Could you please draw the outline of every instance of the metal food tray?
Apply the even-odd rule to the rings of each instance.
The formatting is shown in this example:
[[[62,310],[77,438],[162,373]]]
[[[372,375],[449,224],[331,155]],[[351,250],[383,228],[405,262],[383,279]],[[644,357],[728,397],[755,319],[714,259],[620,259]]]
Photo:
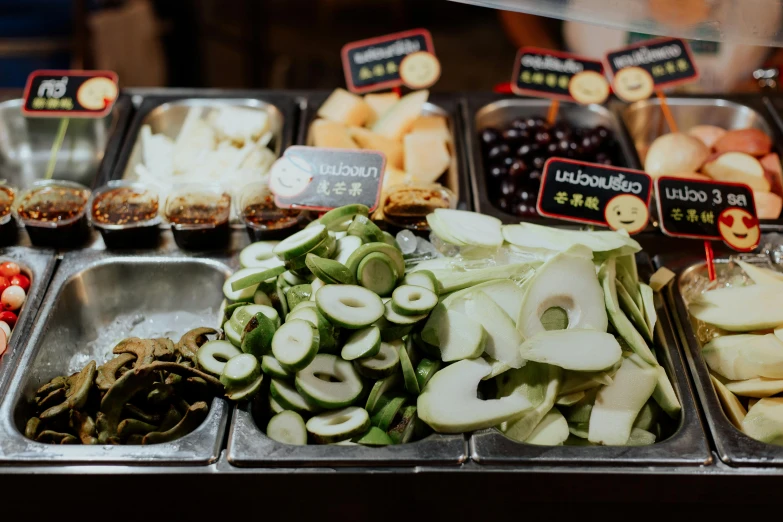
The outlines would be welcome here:
[[[24,247],[9,247],[0,250],[0,261],[10,260],[19,264],[24,274],[30,277],[31,284],[27,294],[26,300],[18,316],[17,322],[8,341],[7,349],[4,355],[0,356],[0,397],[2,397],[4,386],[17,362],[20,358],[25,346],[41,303],[52,276],[57,260],[53,250],[35,249]]]
[[[771,122],[772,118],[763,98],[759,96],[735,96],[723,98],[688,96],[666,97],[672,116],[681,130],[685,131],[696,125],[715,125],[729,130],[733,129],[752,128],[759,129],[771,137],[773,145],[773,151],[783,158],[783,129]],[[648,148],[657,137],[670,132],[660,107],[660,101],[657,97],[617,108],[630,141],[633,144],[639,165],[643,164],[642,160]],[[783,215],[775,220],[761,220],[761,229],[765,231],[783,230]],[[777,187],[773,187],[773,191],[783,197],[783,180],[779,180]]]
[[[689,384],[686,370],[677,347],[675,334],[661,294],[655,294],[655,301],[658,318],[654,332],[655,344],[659,360],[670,378],[682,406],[681,415],[676,431],[667,438],[652,445],[635,447],[619,446],[578,447],[572,446],[540,446],[520,443],[508,438],[496,429],[483,430],[472,435],[470,442],[472,459],[480,465],[598,465],[611,466],[624,465],[643,466],[656,465],[697,466],[709,464],[712,460],[708,442],[699,417],[699,413]],[[652,273],[649,257],[643,253],[637,255],[640,277],[646,281]]]
[[[221,398],[213,399],[206,419],[195,431],[173,442],[146,446],[107,446],[55,445],[34,442],[23,435],[27,405],[35,390],[55,376],[68,373],[69,367],[81,369],[92,357],[101,365],[116,340],[133,334],[131,329],[139,324],[153,325],[142,335],[178,337],[193,327],[217,324],[218,310],[223,300],[222,284],[231,272],[226,258],[203,258],[172,254],[149,254],[119,255],[96,251],[81,251],[66,254],[60,264],[44,300],[25,349],[20,351],[7,392],[0,403],[0,465],[60,464],[205,465],[215,462],[220,455],[229,414],[228,404]],[[91,355],[73,362],[72,356],[89,351],[89,342],[99,340],[101,346]],[[103,339],[99,337],[101,329],[109,329]]]
[[[100,180],[100,186],[111,180],[124,179],[135,180],[134,167],[142,162],[142,145],[138,138],[141,127],[148,124],[152,127],[153,133],[162,132],[175,139],[190,107],[206,107],[235,106],[264,109],[269,113],[275,134],[271,146],[278,157],[293,141],[296,126],[297,98],[294,94],[261,91],[203,90],[169,90],[140,91],[132,96],[137,109],[131,122],[119,155],[110,175]]]
[[[457,194],[458,204],[457,208],[461,210],[472,210],[469,174],[469,168],[465,144],[463,140],[464,134],[460,117],[461,107],[461,98],[455,95],[431,93],[422,113],[426,115],[437,115],[446,117],[453,137],[453,148],[454,155],[450,169],[439,181],[445,186]],[[321,91],[306,95],[300,126],[297,136],[296,143],[300,145],[307,145],[310,126],[317,117],[317,113],[321,105],[325,102],[331,91]],[[442,182],[445,175],[446,181]]]
[[[109,116],[99,119],[71,119],[65,134],[53,175],[54,179],[72,180],[92,187],[111,172],[133,111],[131,100],[128,95],[120,94]],[[7,180],[10,185],[18,190],[29,188],[35,180],[43,179],[60,122],[59,118],[40,118],[26,117],[21,114],[22,98],[0,102],[0,179]]]
[[[457,466],[468,460],[467,443],[464,435],[449,435],[433,434],[422,440],[406,444],[375,448],[363,446],[315,445],[297,446],[280,443],[268,438],[258,425],[249,404],[235,406],[228,439],[227,459],[230,464],[240,467],[328,467],[335,466],[356,467],[360,466],[375,467],[400,466]]]
[[[709,370],[700,353],[702,346],[694,330],[682,291],[683,286],[696,275],[706,276],[707,268],[704,258],[676,256],[672,254],[656,257],[657,266],[664,266],[675,272],[676,276],[667,287],[667,296],[676,319],[676,323],[698,396],[720,459],[730,466],[778,466],[783,464],[783,447],[765,443],[755,440],[743,433],[733,425],[726,415],[711,381]],[[716,270],[720,271],[728,262],[727,256],[715,260]]]
[[[464,115],[465,123],[468,159],[471,170],[471,179],[475,211],[494,216],[506,223],[518,223],[522,221],[548,226],[564,226],[564,221],[542,217],[523,217],[504,212],[494,205],[490,198],[479,136],[479,132],[488,127],[501,127],[509,125],[515,118],[535,116],[545,117],[551,101],[545,99],[527,98],[495,94],[476,94],[467,96]],[[583,106],[573,103],[560,102],[558,117],[581,127],[589,128],[604,125],[613,132],[618,143],[619,152],[612,159],[616,167],[639,168],[630,144],[622,130],[620,122],[610,110],[600,105]]]

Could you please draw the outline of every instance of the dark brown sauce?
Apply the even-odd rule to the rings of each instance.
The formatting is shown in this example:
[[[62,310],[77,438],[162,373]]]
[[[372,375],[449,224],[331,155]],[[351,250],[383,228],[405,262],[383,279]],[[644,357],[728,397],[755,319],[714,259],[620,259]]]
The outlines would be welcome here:
[[[146,222],[155,218],[158,213],[158,203],[157,198],[152,197],[147,193],[138,191],[131,188],[123,187],[107,191],[96,198],[93,203],[92,214],[94,222],[109,225],[123,225]]]
[[[169,204],[167,218],[172,224],[181,225],[219,225],[228,221],[230,210],[230,196],[223,194],[215,204],[190,202],[186,196],[179,196]]]
[[[18,208],[18,214],[22,219],[43,222],[57,222],[71,220],[83,212],[86,202],[86,197],[83,190],[65,187],[57,187],[43,191],[33,191],[27,195]]]

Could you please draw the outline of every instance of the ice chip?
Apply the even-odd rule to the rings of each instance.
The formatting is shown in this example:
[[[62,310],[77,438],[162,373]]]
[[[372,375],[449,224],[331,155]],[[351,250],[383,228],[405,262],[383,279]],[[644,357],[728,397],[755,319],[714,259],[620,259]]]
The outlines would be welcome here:
[[[396,240],[399,245],[403,255],[411,254],[415,252],[417,248],[417,239],[415,235],[409,230],[406,229],[399,232],[396,237]]]

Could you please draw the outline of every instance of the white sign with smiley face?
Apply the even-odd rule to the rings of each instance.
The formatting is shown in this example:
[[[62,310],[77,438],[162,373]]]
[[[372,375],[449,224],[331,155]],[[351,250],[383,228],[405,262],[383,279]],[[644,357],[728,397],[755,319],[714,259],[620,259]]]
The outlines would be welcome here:
[[[270,189],[276,196],[284,198],[290,198],[298,195],[304,192],[313,179],[314,175],[314,167],[304,159],[292,154],[286,154],[274,163],[270,171]]]

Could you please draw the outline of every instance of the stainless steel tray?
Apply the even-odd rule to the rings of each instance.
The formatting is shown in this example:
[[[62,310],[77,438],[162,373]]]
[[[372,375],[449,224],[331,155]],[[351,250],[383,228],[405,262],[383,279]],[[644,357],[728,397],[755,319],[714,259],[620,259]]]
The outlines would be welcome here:
[[[445,435],[435,434],[413,443],[375,448],[359,446],[318,445],[296,446],[279,443],[267,437],[260,429],[249,404],[235,407],[228,439],[227,458],[230,464],[240,467],[325,467],[338,466],[351,467],[428,466],[456,466],[468,460],[466,437],[462,435]]]
[[[2,397],[4,386],[11,374],[12,369],[20,358],[27,341],[39,308],[54,271],[57,260],[53,251],[49,250],[20,247],[10,247],[0,250],[0,261],[10,260],[19,264],[24,272],[31,279],[31,285],[27,297],[9,341],[5,355],[0,356],[0,397]]]
[[[688,312],[682,289],[692,278],[700,275],[706,277],[707,268],[704,260],[697,257],[684,257],[672,254],[659,256],[656,260],[657,266],[665,266],[676,273],[676,278],[667,286],[667,297],[675,315],[676,323],[698,396],[700,400],[718,455],[722,461],[732,466],[778,466],[783,464],[783,447],[765,443],[755,440],[738,430],[728,419],[711,382],[709,370],[700,353],[702,346],[696,334]],[[715,260],[716,270],[720,270],[727,265],[728,257]]]
[[[170,93],[163,89],[160,94],[133,94],[133,101],[138,107],[129,128],[118,158],[110,175],[100,181],[102,185],[111,179],[135,179],[134,167],[142,161],[141,142],[137,139],[142,125],[150,125],[154,134],[160,132],[175,138],[190,107],[206,107],[237,106],[264,109],[269,113],[275,134],[271,146],[278,156],[293,142],[296,123],[296,96],[278,92],[250,91],[196,90],[175,90]]]
[[[463,210],[471,210],[469,171],[463,138],[462,122],[460,117],[461,107],[461,98],[454,95],[431,93],[428,102],[424,105],[423,115],[437,115],[446,117],[453,137],[454,145],[454,156],[449,170],[439,181],[457,195],[458,203],[457,208]],[[310,126],[317,117],[317,112],[328,96],[332,91],[320,91],[306,95],[296,142],[300,145],[307,145]]]
[[[116,102],[111,114],[101,119],[70,119],[54,172],[53,178],[79,182],[87,186],[93,186],[94,182],[109,173],[113,166],[132,112],[131,101],[127,95],[121,95]],[[60,120],[56,118],[36,118],[26,117],[21,114],[22,99],[13,99],[0,103],[0,179],[5,179],[12,186],[18,189],[28,188],[35,181],[44,178]]]
[[[772,123],[763,99],[757,96],[747,96],[727,98],[685,97],[667,97],[667,103],[680,130],[685,131],[694,126],[701,124],[716,125],[727,129],[754,128],[763,131],[772,138],[773,150],[783,157],[783,136],[780,130]],[[650,98],[624,107],[619,111],[626,130],[638,156],[638,163],[643,166],[643,159],[651,143],[658,137],[670,131],[660,108],[660,99]],[[783,230],[783,217],[776,220],[761,220],[761,230]]]
[[[221,450],[229,413],[228,404],[221,398],[213,398],[207,418],[197,430],[174,442],[147,446],[68,446],[43,444],[27,439],[23,434],[27,402],[37,388],[55,376],[83,367],[91,358],[102,364],[116,341],[129,335],[178,337],[190,328],[215,324],[223,297],[221,287],[230,272],[226,259],[191,257],[173,254],[140,254],[123,256],[94,251],[83,251],[65,254],[45,298],[26,347],[18,356],[18,362],[0,406],[0,464],[115,464],[158,465],[162,464],[205,465],[217,460]]]
[[[629,465],[641,466],[658,465],[697,466],[709,464],[712,459],[707,439],[700,420],[698,409],[688,382],[687,373],[677,348],[675,334],[661,294],[655,294],[655,300],[658,319],[654,333],[656,350],[661,364],[669,376],[682,406],[681,416],[676,429],[668,438],[649,446],[633,447],[602,446],[598,447],[539,446],[520,443],[506,437],[494,428],[475,433],[470,440],[472,459],[481,465],[517,465],[521,464],[538,465],[602,465],[606,466]],[[651,274],[650,259],[644,254],[639,254],[637,258],[640,275],[646,281]]]
[[[509,124],[516,118],[534,116],[546,116],[550,100],[506,96],[495,94],[476,94],[467,96],[465,119],[465,124],[468,160],[471,172],[471,179],[475,211],[494,216],[506,223],[518,223],[522,221],[551,226],[564,226],[564,221],[539,217],[519,217],[501,210],[494,205],[487,189],[487,176],[484,166],[478,133],[488,127],[502,127]],[[619,167],[638,168],[632,148],[621,128],[620,122],[611,111],[600,105],[582,106],[575,104],[561,102],[558,117],[582,127],[592,127],[603,125],[613,131],[620,149],[613,159],[614,164]]]

